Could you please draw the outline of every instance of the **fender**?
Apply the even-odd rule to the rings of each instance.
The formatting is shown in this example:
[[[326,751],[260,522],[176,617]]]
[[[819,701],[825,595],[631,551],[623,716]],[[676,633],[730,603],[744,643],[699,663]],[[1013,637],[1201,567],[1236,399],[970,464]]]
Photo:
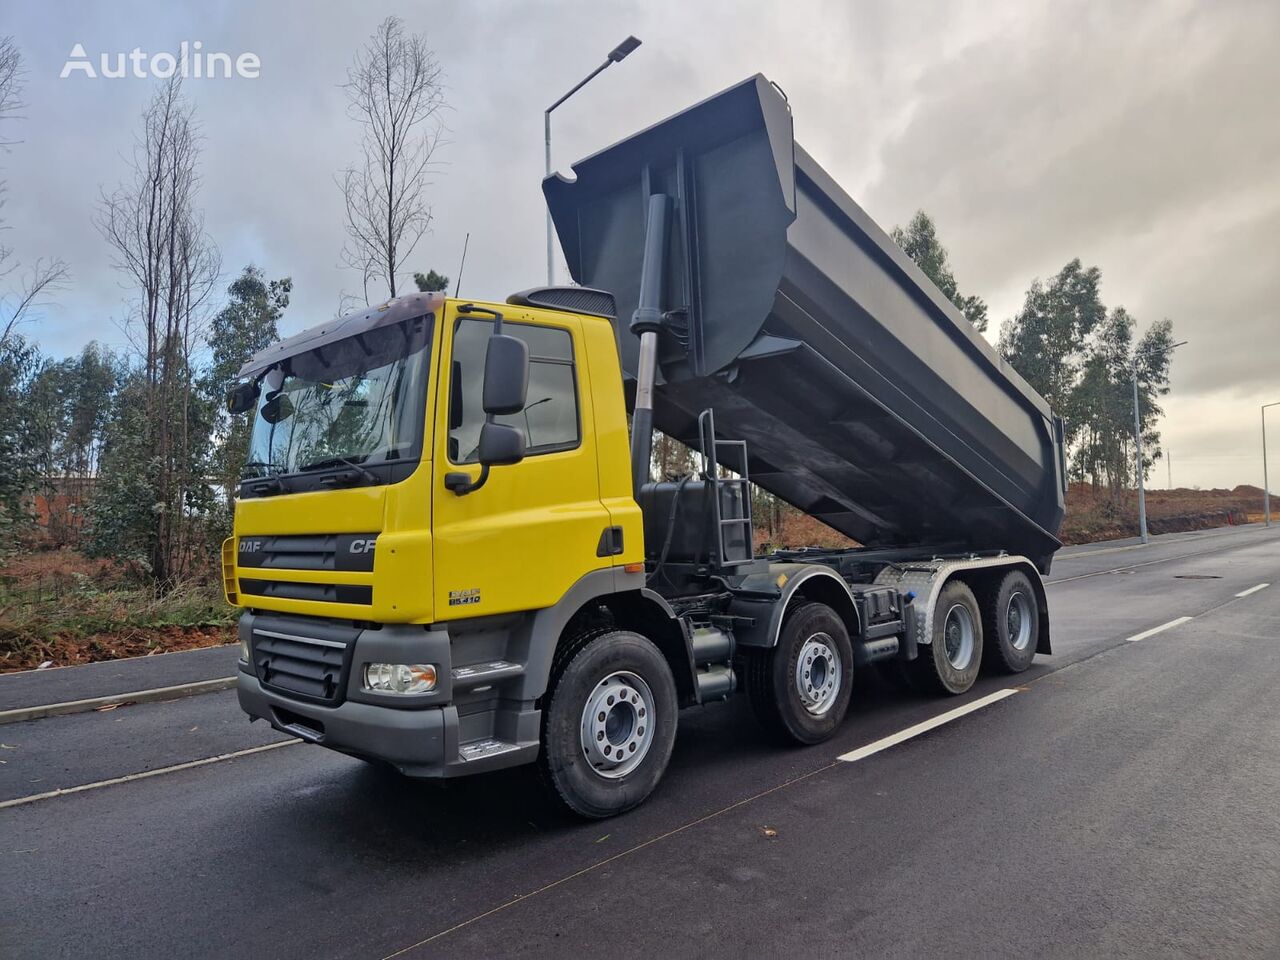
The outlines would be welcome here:
[[[830,605],[846,624],[851,638],[856,639],[863,634],[856,604],[847,583],[836,571],[827,565],[789,562],[778,562],[769,564],[768,572],[748,575],[736,589],[729,607],[730,614],[752,620],[751,624],[735,627],[734,632],[737,644],[746,647],[769,649],[776,646],[787,609],[797,595]]]
[[[519,694],[520,700],[533,701],[545,694],[556,646],[568,622],[587,603],[621,593],[644,589],[645,577],[643,573],[628,574],[620,567],[609,567],[588,572],[576,581],[554,605],[528,614],[517,634],[512,637],[510,652],[525,667]]]
[[[952,578],[969,572],[999,574],[1007,570],[1017,569],[1028,577],[1036,593],[1039,625],[1037,654],[1051,655],[1050,626],[1046,593],[1041,575],[1035,565],[1023,556],[1007,556],[923,562],[906,567],[886,567],[875,579],[876,584],[895,586],[904,594],[915,593],[916,600],[906,606],[909,615],[915,615],[917,644],[931,643],[931,627],[938,596],[945,585]]]

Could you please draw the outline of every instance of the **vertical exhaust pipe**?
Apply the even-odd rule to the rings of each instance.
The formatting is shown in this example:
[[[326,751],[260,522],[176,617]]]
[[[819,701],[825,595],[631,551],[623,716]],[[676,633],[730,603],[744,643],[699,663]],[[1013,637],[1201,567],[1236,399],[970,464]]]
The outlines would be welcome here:
[[[654,194],[649,199],[641,281],[637,306],[629,325],[631,332],[639,337],[639,349],[635,403],[632,421],[631,452],[633,471],[633,491],[638,494],[642,484],[648,480],[652,448],[653,390],[656,373],[658,334],[663,322],[662,296],[664,288],[667,235],[671,199],[666,194]]]

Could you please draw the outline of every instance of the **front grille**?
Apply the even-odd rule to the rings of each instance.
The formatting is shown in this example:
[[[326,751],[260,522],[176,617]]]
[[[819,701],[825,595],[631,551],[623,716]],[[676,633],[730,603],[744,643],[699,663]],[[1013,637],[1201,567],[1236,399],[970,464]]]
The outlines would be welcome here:
[[[310,635],[321,631],[308,629],[308,636],[283,629],[271,629],[255,625],[252,632],[252,654],[256,675],[263,685],[295,696],[327,704],[336,704],[342,700],[350,664],[351,642],[334,629],[323,630],[325,637]]]
[[[254,579],[241,577],[239,581],[240,593],[244,595],[281,599],[368,605],[372,603],[372,585],[308,583],[278,580]]]
[[[243,536],[239,538],[237,564],[244,568],[289,569],[315,571],[350,571],[369,572],[373,571],[377,533],[362,534],[330,534]]]

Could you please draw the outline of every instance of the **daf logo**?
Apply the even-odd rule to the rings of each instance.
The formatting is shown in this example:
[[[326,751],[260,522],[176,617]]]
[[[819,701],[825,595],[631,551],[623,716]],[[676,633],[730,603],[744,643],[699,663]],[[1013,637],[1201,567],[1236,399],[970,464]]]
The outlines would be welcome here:
[[[239,545],[239,551],[242,553],[254,553],[259,552],[262,548],[262,540],[251,540],[241,539]]]
[[[352,541],[348,551],[352,554],[373,553],[376,546],[376,539],[358,539]]]

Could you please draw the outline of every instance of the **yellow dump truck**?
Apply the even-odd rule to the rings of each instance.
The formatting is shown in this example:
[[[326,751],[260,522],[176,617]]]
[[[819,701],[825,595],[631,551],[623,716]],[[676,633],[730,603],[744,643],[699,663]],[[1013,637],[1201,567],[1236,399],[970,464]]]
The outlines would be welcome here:
[[[790,111],[776,88],[757,76],[574,166],[577,179],[549,178],[544,187],[576,286],[536,288],[493,302],[416,293],[311,329],[253,356],[228,395],[231,410],[254,413],[253,437],[222,566],[228,601],[241,606],[239,700],[245,712],[301,739],[422,777],[453,777],[536,761],[553,795],[581,816],[606,817],[640,804],[659,782],[675,742],[678,708],[719,700],[744,687],[765,730],[797,744],[815,744],[835,732],[850,704],[854,671],[874,666],[941,694],[967,691],[983,667],[1016,673],[1051,648],[1042,577],[1057,547],[1063,489],[1061,422],[792,139]],[[756,552],[751,482],[850,535],[860,547]],[[690,476],[650,478],[652,426],[695,447],[700,465]]]

